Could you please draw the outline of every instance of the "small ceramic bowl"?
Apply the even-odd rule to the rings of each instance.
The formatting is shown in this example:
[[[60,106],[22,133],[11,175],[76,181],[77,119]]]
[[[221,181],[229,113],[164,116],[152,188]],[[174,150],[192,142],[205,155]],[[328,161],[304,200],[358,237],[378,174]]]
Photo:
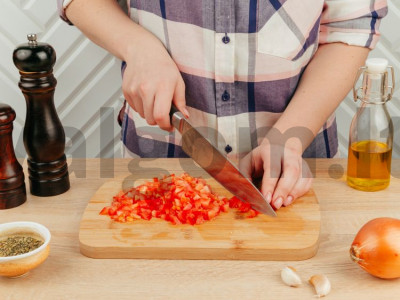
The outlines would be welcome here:
[[[8,236],[17,235],[31,236],[42,239],[44,242],[41,246],[27,253],[13,256],[0,257],[0,276],[11,277],[18,277],[23,275],[35,268],[45,261],[49,254],[50,249],[49,244],[51,237],[49,230],[44,226],[38,223],[32,222],[12,222],[10,223],[0,224],[0,241],[8,237]]]

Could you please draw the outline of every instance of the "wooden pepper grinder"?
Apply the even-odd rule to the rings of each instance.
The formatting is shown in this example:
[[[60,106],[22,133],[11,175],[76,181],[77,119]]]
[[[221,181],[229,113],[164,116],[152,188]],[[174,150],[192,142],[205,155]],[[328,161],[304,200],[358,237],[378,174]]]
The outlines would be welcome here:
[[[26,200],[26,191],[24,179],[24,174],[21,166],[15,156],[12,138],[13,122],[16,116],[15,111],[8,105],[0,103],[0,179],[0,209],[6,209],[15,207],[23,204]]]
[[[56,111],[54,103],[54,93],[57,82],[53,74],[53,69],[56,59],[56,54],[54,49],[50,45],[43,43],[37,43],[35,33],[28,35],[28,43],[20,45],[14,50],[13,57],[14,63],[19,70],[21,76],[19,86],[25,98],[27,107],[23,139],[26,151],[28,155],[28,168],[31,194],[38,196],[53,196],[66,192],[70,186],[66,157],[64,153],[65,147],[65,133]]]

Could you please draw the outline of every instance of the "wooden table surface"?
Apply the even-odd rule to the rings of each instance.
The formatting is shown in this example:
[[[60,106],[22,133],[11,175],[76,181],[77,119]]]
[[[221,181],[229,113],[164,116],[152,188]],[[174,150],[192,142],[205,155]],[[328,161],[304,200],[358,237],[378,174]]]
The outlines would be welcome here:
[[[319,200],[321,209],[321,231],[319,251],[315,257],[305,261],[280,261],[160,260],[110,259],[91,259],[80,254],[78,236],[80,222],[84,209],[94,193],[103,183],[111,178],[134,170],[139,173],[141,168],[149,168],[155,161],[122,160],[74,159],[69,161],[71,183],[72,189],[63,195],[46,198],[36,197],[29,195],[26,203],[19,207],[7,210],[0,210],[0,223],[16,221],[35,221],[47,226],[52,234],[50,255],[45,263],[25,276],[17,279],[0,278],[0,299],[146,299],[315,299],[313,289],[307,282],[308,278],[315,274],[320,273],[327,275],[331,282],[332,290],[326,299],[400,299],[400,280],[383,280],[370,276],[350,260],[348,250],[355,235],[364,223],[376,217],[400,217],[400,161],[394,160],[391,185],[384,191],[370,193],[353,190],[346,185],[344,178],[346,159],[322,159],[310,161],[316,175],[313,186]],[[280,278],[280,270],[287,265],[291,265],[297,269],[304,281],[303,287],[291,288],[283,284]],[[162,170],[179,170],[179,159],[159,159],[158,169],[153,170],[157,176]]]

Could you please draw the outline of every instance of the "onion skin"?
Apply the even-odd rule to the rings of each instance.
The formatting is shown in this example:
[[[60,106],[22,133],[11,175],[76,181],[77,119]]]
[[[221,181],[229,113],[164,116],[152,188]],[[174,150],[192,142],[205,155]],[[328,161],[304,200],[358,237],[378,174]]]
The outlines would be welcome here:
[[[362,268],[370,274],[380,278],[387,279],[400,278],[400,220],[392,218],[376,218],[365,224],[358,232],[350,248],[350,258],[354,261]]]

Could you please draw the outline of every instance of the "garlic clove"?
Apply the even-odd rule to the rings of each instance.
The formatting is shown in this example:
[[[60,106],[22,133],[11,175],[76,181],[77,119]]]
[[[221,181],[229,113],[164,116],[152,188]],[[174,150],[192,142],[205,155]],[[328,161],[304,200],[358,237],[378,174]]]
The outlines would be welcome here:
[[[328,295],[331,290],[331,285],[329,280],[326,276],[322,274],[312,276],[309,280],[309,283],[313,285],[315,290],[317,294],[316,296],[318,297],[322,297]]]
[[[284,283],[292,287],[297,287],[301,285],[302,283],[301,279],[296,270],[292,267],[289,266],[284,268],[281,271],[281,277]]]

